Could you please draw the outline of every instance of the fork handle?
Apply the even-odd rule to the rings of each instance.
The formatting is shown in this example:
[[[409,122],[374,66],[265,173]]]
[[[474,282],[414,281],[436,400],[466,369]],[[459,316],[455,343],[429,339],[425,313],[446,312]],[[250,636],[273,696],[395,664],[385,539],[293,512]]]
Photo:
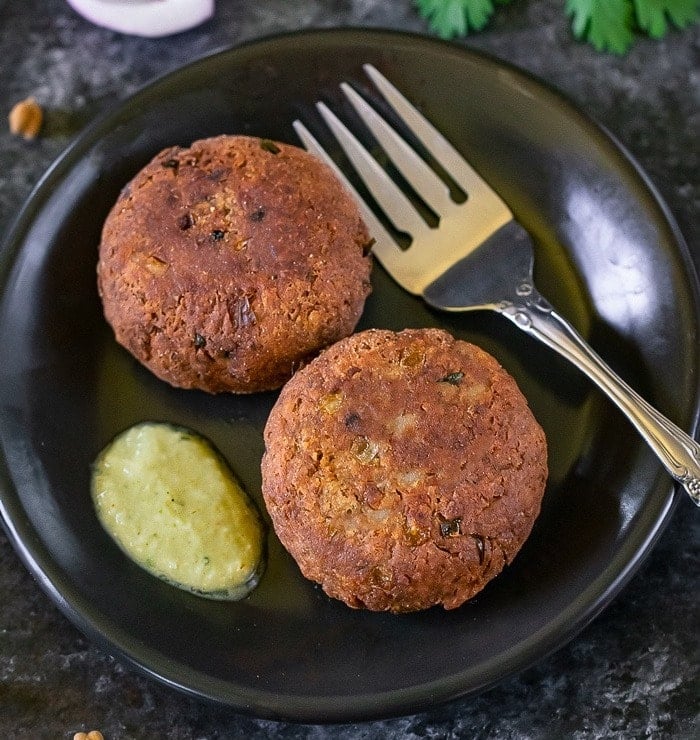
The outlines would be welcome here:
[[[673,478],[680,483],[696,505],[700,507],[700,445],[687,434],[653,407],[616,374],[585,341],[569,322],[560,316],[534,289],[527,298],[504,302],[497,309],[520,328],[556,351],[570,361],[594,382],[621,410],[651,447]]]

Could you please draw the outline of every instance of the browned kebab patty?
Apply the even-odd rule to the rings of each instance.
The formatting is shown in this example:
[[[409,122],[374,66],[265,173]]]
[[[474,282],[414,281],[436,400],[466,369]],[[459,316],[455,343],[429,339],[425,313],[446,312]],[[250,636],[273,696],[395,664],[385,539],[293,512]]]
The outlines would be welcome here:
[[[441,604],[448,609],[457,607],[477,593],[514,558],[529,534],[539,512],[548,471],[545,435],[512,377],[486,352],[439,329],[411,329],[398,332],[372,329],[343,339],[320,354],[285,385],[267,421],[262,469],[264,498],[277,534],[306,577],[321,584],[326,593],[355,608],[397,612],[414,611]]]
[[[355,202],[326,165],[298,147],[246,136],[220,136],[194,142],[189,148],[172,147],[160,153],[126,185],[105,221],[99,250],[98,285],[106,316],[119,342],[156,375],[174,386],[243,393],[278,388],[299,367],[323,347],[353,332],[370,290],[370,239]]]

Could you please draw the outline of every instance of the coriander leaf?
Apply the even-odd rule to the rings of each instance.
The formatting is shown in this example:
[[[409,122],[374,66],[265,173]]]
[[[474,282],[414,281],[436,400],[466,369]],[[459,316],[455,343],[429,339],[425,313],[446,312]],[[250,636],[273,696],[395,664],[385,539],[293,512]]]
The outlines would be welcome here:
[[[444,38],[450,38],[456,36],[463,36],[474,30],[481,30],[486,25],[494,11],[494,0],[413,0],[422,16],[427,19],[432,29],[440,36]],[[503,4],[511,0],[495,0],[501,4]]]
[[[574,34],[579,38],[586,38],[598,51],[609,51],[620,54],[626,53],[634,39],[632,31],[633,12],[631,0],[566,0],[565,10],[572,18],[572,26]]]
[[[660,38],[667,34],[668,28],[667,17],[672,24],[679,28],[685,28],[700,18],[700,0],[634,0],[637,21],[640,28],[645,31],[653,38]]]

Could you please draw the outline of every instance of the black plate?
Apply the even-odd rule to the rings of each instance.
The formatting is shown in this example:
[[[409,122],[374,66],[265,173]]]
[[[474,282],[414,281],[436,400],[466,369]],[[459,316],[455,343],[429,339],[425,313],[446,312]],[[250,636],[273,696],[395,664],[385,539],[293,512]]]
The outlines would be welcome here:
[[[360,64],[372,62],[417,103],[498,189],[537,239],[537,283],[630,383],[686,429],[696,424],[698,404],[698,290],[685,245],[662,203],[634,163],[609,136],[555,92],[513,68],[457,46],[399,33],[321,30],[263,40],[209,57],[155,82],[84,132],[44,177],[21,214],[3,250],[0,320],[1,374],[2,512],[6,529],[25,563],[66,615],[93,639],[170,685],[261,716],[310,721],[343,720],[407,713],[479,690],[532,663],[573,636],[609,602],[646,555],[669,516],[676,496],[671,481],[619,413],[579,373],[495,314],[439,315],[399,290],[378,267],[361,327],[441,326],[492,351],[516,377],[549,436],[551,476],[540,520],[515,563],[471,602],[457,610],[394,616],[351,611],[304,580],[271,533],[269,567],[259,587],[242,603],[209,602],[159,582],[131,563],[111,542],[93,515],[89,494],[90,463],[118,431],[140,420],[155,419],[186,425],[208,436],[226,455],[252,495],[260,501],[261,432],[275,394],[223,398],[172,389],[150,375],[115,344],[103,320],[95,285],[96,248],[104,215],[127,180],[162,147],[220,133],[246,133],[295,142],[291,121],[299,115],[319,133],[313,102],[319,98],[341,106],[336,84],[344,78],[366,87]]]

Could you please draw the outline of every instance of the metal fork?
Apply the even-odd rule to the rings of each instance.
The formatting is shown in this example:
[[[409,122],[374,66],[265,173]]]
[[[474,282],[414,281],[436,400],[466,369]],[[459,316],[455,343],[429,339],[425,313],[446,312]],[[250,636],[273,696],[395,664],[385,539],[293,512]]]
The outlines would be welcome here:
[[[420,143],[467,195],[466,202],[455,203],[446,184],[395,130],[347,83],[341,83],[341,90],[396,168],[428,207],[439,217],[439,227],[431,228],[412,203],[363,145],[325,104],[319,102],[316,107],[375,200],[396,229],[411,236],[411,245],[403,250],[307,128],[298,120],[292,124],[307,149],[328,163],[356,197],[374,240],[373,253],[397,283],[412,294],[421,295],[430,306],[447,311],[489,309],[499,312],[524,331],[564,356],[589,377],[623,412],[660,459],[672,477],[680,483],[696,505],[700,506],[700,445],[635,392],[590,347],[576,331],[537,291],[533,282],[533,247],[529,234],[514,218],[508,207],[447,140],[408,100],[371,65],[364,65],[365,73]]]

